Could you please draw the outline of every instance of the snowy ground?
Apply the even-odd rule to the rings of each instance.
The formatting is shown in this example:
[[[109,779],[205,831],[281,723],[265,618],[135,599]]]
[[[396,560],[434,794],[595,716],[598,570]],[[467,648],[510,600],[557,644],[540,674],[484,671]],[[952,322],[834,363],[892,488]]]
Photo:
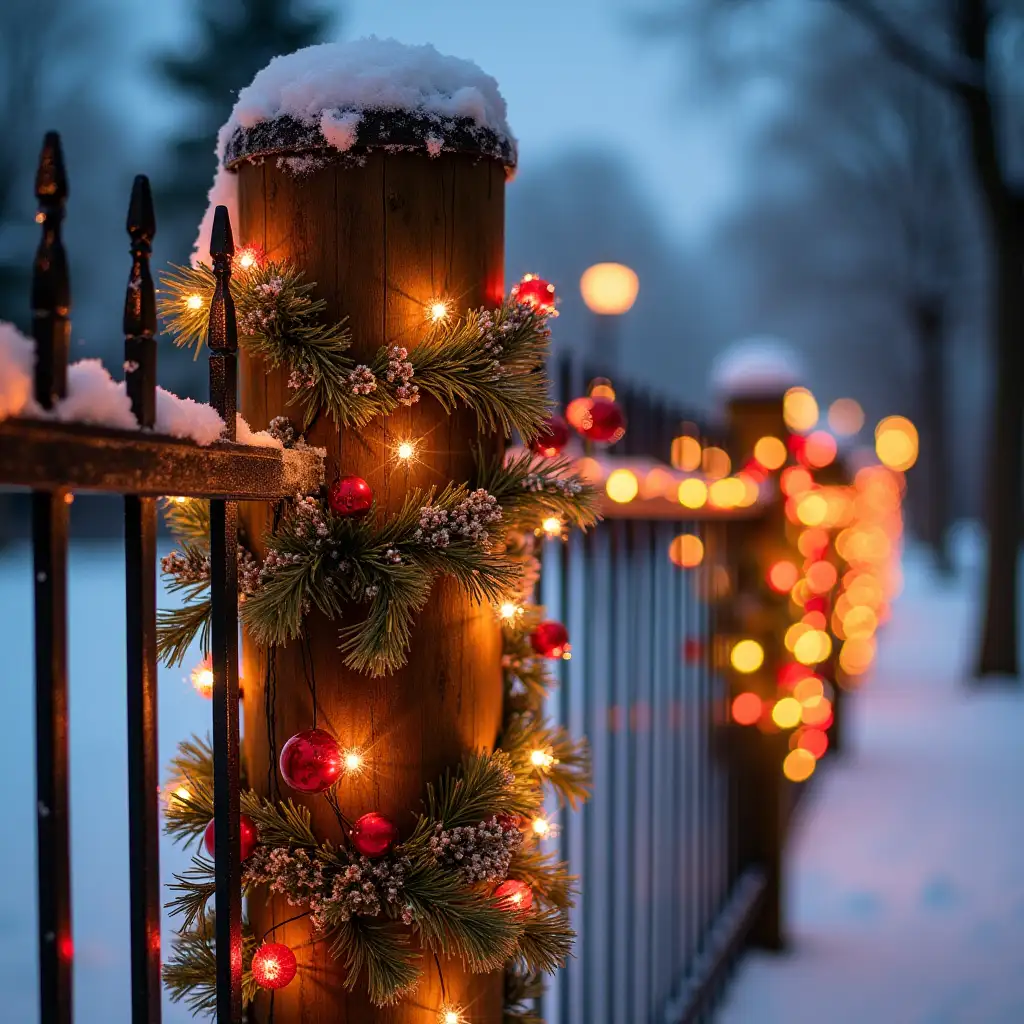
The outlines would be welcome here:
[[[972,652],[974,571],[960,587],[941,588],[913,557],[907,564],[907,587],[881,643],[878,671],[852,703],[850,754],[831,765],[807,806],[792,843],[788,867],[788,910],[793,953],[783,956],[751,955],[741,967],[719,1024],[1022,1024],[1024,1014],[1024,692],[1007,689],[970,690],[963,683]]]

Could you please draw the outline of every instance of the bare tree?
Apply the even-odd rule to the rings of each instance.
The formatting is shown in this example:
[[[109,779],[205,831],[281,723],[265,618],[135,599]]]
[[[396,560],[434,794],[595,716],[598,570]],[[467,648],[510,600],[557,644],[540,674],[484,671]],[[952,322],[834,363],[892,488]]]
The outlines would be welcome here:
[[[1022,144],[1018,119],[1012,118],[1015,82],[1012,70],[1018,67],[1022,29],[1019,4],[989,4],[982,0],[951,0],[943,6],[917,10],[906,0],[895,9],[879,0],[832,0],[830,5],[807,0],[754,0],[726,5],[699,0],[682,0],[672,6],[671,20],[691,31],[702,28],[706,33],[701,43],[726,40],[725,50],[736,50],[741,33],[728,20],[754,6],[768,32],[762,39],[795,43],[792,56],[797,76],[811,62],[831,59],[834,53],[799,49],[800,37],[778,31],[787,18],[804,27],[837,11],[849,17],[831,27],[845,43],[861,35],[894,65],[912,73],[954,103],[965,124],[967,163],[976,185],[991,251],[992,275],[988,286],[994,333],[994,379],[986,513],[989,545],[985,606],[976,670],[978,677],[1018,674],[1018,548],[1024,504],[1024,254],[1024,189],[1015,168]],[[910,309],[919,338],[938,337],[945,313],[924,290]],[[935,377],[939,344],[921,341],[923,374]],[[864,81],[870,88],[873,67],[866,63]],[[749,74],[749,53],[744,64],[732,64]],[[890,105],[898,103],[899,88],[890,97]],[[855,24],[867,31],[855,33]]]

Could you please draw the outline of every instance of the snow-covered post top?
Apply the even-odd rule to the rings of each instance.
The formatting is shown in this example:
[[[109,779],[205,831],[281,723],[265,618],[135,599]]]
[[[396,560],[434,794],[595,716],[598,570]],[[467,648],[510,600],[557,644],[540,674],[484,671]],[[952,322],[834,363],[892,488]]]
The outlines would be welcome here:
[[[443,299],[455,316],[503,299],[504,189],[516,152],[496,83],[470,62],[440,55],[432,48],[372,40],[316,46],[273,60],[241,94],[220,136],[218,181],[210,203],[235,204],[236,244],[265,252],[267,261],[286,261],[315,285],[310,298],[324,301],[323,322],[347,321],[352,362],[367,371],[385,346],[398,375],[407,371],[403,351],[415,349],[427,332],[426,312]],[[430,783],[472,751],[492,747],[500,724],[502,696],[500,627],[489,605],[476,605],[448,580],[437,580],[414,628],[408,665],[379,681],[345,668],[338,650],[338,625],[310,612],[303,622],[304,641],[275,649],[272,682],[266,652],[245,637],[246,692],[244,730],[248,776],[265,796],[275,775],[272,752],[313,722],[309,680],[315,679],[319,716],[344,748],[373,749],[372,770],[349,776],[336,793],[342,813],[350,820],[376,810],[406,830]],[[475,478],[474,444],[497,442],[493,434],[478,437],[475,417],[462,411],[449,416],[425,394],[356,429],[342,428],[322,409],[306,436],[310,444],[327,449],[328,478],[355,475],[370,484],[380,516],[399,509],[413,488],[427,490]],[[433,1017],[443,1001],[436,970],[426,971],[417,991],[397,1006],[378,1011],[367,1004],[364,981],[348,994],[343,969],[323,941],[308,943],[308,924],[298,920],[276,928],[274,939],[304,950],[303,982],[275,994],[274,1021],[285,1024],[316,1019],[415,1024]],[[240,347],[241,412],[257,430],[278,416],[301,417],[295,389],[309,386],[287,366],[271,366],[243,341]],[[472,1007],[475,1023],[500,1024],[502,988],[501,973],[468,975],[457,961],[442,960],[448,1000]],[[318,836],[342,842],[338,821],[326,800],[298,796],[309,807]],[[254,904],[249,911],[257,935],[296,914],[281,898],[276,905]],[[270,523],[272,506],[252,504],[240,511],[248,538],[261,538]],[[269,998],[261,992],[253,1017],[267,1019]],[[409,444],[416,456],[399,459],[401,442]],[[364,387],[355,370],[348,386]]]
[[[786,431],[783,415],[783,396],[788,389],[803,383],[804,373],[800,358],[786,343],[774,337],[758,336],[737,342],[720,354],[713,364],[711,377],[712,391],[720,408],[727,417],[735,458],[742,462],[751,456],[756,441],[763,436],[786,437]]]
[[[242,163],[274,159],[277,165],[302,176],[332,161],[358,163],[372,150],[423,151],[435,158],[444,153],[463,153],[498,161],[510,172],[517,162],[517,145],[507,123],[506,105],[495,80],[469,60],[443,55],[430,45],[408,46],[394,40],[372,37],[354,42],[317,44],[273,59],[240,94],[231,115],[218,134],[216,178],[196,244],[196,254],[206,262],[213,211],[218,204],[226,205],[237,224],[237,171]]]

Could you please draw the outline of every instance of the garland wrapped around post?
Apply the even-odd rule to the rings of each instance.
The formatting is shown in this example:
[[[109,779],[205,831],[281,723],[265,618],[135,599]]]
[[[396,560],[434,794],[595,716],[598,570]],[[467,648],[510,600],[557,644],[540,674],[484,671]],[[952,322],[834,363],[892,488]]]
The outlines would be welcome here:
[[[544,723],[542,705],[553,680],[545,664],[569,649],[529,600],[536,573],[534,538],[546,518],[584,529],[594,522],[595,497],[554,451],[503,456],[515,430],[529,443],[548,423],[546,358],[553,289],[503,299],[504,182],[515,155],[495,85],[469,63],[375,39],[279,57],[246,91],[222,136],[217,192],[237,195],[236,303],[239,309],[241,412],[254,427],[270,424],[268,443],[316,445],[327,452],[323,490],[275,505],[243,505],[239,580],[243,639],[246,792],[241,795],[249,936],[243,955],[250,1022],[284,1024],[314,1019],[388,1024],[491,1024],[534,1021],[541,976],[563,964],[571,948],[572,879],[543,847],[548,798],[575,807],[588,793],[586,747]],[[168,517],[182,544],[163,568],[186,602],[161,620],[161,654],[172,663],[206,633],[206,527],[202,502],[169,503]],[[211,1007],[211,864],[201,853],[175,886],[184,929],[164,973],[173,995],[200,1011]],[[212,846],[208,752],[198,741],[183,746],[175,763],[168,829],[176,838]],[[201,345],[209,276],[201,265],[166,275],[161,313],[179,345]],[[413,109],[372,108],[365,79],[338,71],[349,60],[375,75],[391,60],[396,89],[422,73]],[[286,106],[290,66],[323,107],[299,112]],[[351,105],[354,81],[365,106]]]

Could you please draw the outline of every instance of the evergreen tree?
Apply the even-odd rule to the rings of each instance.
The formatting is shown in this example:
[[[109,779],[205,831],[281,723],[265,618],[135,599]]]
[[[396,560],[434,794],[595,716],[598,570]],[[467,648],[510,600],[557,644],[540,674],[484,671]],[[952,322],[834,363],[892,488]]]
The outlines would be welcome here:
[[[157,213],[164,257],[183,263],[194,238],[194,231],[201,218],[213,173],[213,153],[218,129],[227,120],[238,92],[275,56],[293,51],[322,39],[332,20],[324,11],[314,11],[293,0],[194,0],[198,42],[176,53],[164,55],[158,65],[162,77],[186,100],[190,109],[183,135],[175,142],[169,156],[166,176],[157,189]]]

